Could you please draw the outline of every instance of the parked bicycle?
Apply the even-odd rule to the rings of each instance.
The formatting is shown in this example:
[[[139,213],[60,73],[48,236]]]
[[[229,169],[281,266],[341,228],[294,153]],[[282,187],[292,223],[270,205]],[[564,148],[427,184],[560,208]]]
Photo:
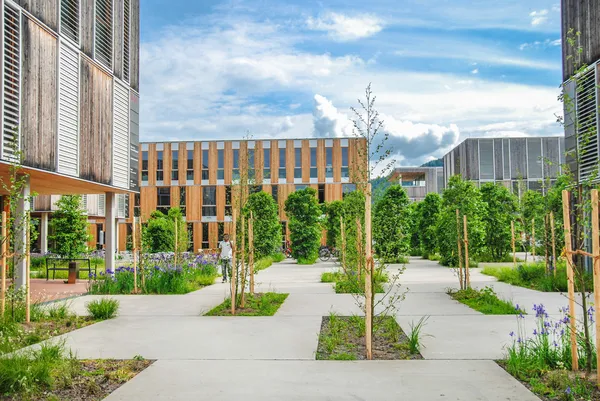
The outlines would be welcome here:
[[[291,243],[290,245],[289,241],[285,241],[287,242],[281,247],[281,251],[287,259],[292,257]]]
[[[324,262],[328,261],[333,257],[337,257],[337,251],[335,248],[331,248],[327,246],[322,246],[319,251],[319,259]]]

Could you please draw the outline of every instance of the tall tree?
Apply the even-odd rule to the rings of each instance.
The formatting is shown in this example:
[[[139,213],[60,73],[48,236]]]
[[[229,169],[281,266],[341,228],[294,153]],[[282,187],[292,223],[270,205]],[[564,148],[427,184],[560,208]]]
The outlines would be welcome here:
[[[245,214],[249,217],[250,212],[252,212],[254,220],[253,226],[254,234],[253,244],[256,257],[261,258],[276,253],[279,249],[281,245],[281,226],[279,220],[279,212],[278,207],[272,196],[263,191],[249,195],[245,208]]]
[[[320,243],[321,233],[321,222],[320,220],[322,212],[318,203],[316,190],[310,187],[291,193],[285,203],[285,211],[288,217],[292,250],[292,256],[302,264],[312,264],[317,260]]]
[[[343,201],[337,200],[338,201],[333,201],[325,205],[325,211],[324,209],[326,215],[325,228],[327,232],[326,236],[327,240],[327,245],[331,247],[335,247],[340,248],[340,243],[339,245],[341,228],[340,225],[340,219],[343,215],[344,205]]]
[[[406,191],[398,184],[388,187],[380,199],[375,203],[373,213],[373,239],[375,243],[375,250],[378,256],[386,262],[395,263],[403,256],[407,255],[410,245],[410,239],[409,220],[410,216],[409,205],[409,200]]]
[[[511,223],[514,219],[518,209],[518,201],[515,195],[512,194],[510,190],[503,186],[492,183],[486,183],[480,189],[483,199],[487,206],[487,212],[483,216],[483,221],[485,225],[485,243],[486,251],[494,261],[501,261],[511,250],[512,239],[511,232]]]
[[[424,258],[437,252],[437,242],[436,227],[440,212],[442,199],[438,193],[429,193],[420,204],[420,213],[417,230],[420,234],[420,245]]]
[[[78,195],[64,195],[56,203],[57,209],[53,214],[49,224],[52,233],[49,237],[53,244],[52,251],[60,256],[68,258],[76,258],[87,251],[87,243],[90,237],[88,226],[87,217],[82,207],[82,198]]]
[[[530,239],[535,234],[535,241],[537,243],[544,239],[544,220],[546,213],[546,206],[544,196],[539,192],[531,190],[527,190],[522,197],[521,203],[522,211],[521,209],[524,231]],[[534,227],[535,229],[535,233],[533,232]]]

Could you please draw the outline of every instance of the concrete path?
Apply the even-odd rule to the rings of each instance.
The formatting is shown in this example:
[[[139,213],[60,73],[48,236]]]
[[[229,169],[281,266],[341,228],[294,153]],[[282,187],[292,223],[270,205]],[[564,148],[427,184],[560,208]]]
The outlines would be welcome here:
[[[121,306],[120,317],[72,332],[62,337],[80,358],[130,358],[139,355],[157,362],[109,396],[106,400],[240,400],[382,400],[400,399],[421,400],[539,400],[523,386],[495,364],[492,360],[501,357],[510,331],[516,329],[515,316],[485,316],[451,299],[445,291],[458,284],[453,272],[432,262],[413,259],[392,289],[393,293],[402,294],[408,289],[404,300],[396,303],[392,312],[407,333],[411,324],[423,316],[429,316],[425,331],[423,354],[426,361],[378,361],[332,362],[314,360],[322,317],[332,312],[345,315],[362,313],[353,296],[334,292],[331,284],[320,283],[321,273],[337,269],[333,262],[301,267],[288,260],[256,274],[257,290],[290,293],[288,298],[274,317],[203,317],[202,313],[222,302],[227,295],[228,285],[219,283],[190,294],[179,296],[118,296]],[[85,296],[70,301],[71,309],[85,315],[85,304],[96,296]],[[489,284],[493,279],[473,275],[474,283]],[[401,266],[390,266],[392,274],[401,270]],[[526,324],[532,324],[534,319],[528,318]]]

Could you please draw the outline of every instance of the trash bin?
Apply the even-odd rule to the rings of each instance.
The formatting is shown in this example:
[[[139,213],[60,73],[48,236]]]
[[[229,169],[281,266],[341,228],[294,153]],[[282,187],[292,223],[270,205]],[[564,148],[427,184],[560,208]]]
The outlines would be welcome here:
[[[68,267],[69,271],[68,272],[68,279],[67,284],[75,284],[76,282],[77,277],[78,273],[78,262],[72,261],[70,261]]]

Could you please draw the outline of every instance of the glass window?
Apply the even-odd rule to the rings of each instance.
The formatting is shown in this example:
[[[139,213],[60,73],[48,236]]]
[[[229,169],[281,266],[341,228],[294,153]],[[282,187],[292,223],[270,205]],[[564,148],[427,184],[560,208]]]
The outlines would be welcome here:
[[[188,252],[194,252],[194,236],[193,223],[187,223],[188,241]]]
[[[254,149],[248,149],[247,153],[248,155],[248,179],[253,179],[255,174],[255,153]]]
[[[494,157],[493,140],[485,140],[481,139],[483,140],[479,140],[479,146],[480,168],[480,180],[494,180]]]
[[[147,182],[148,180],[148,151],[142,151],[142,181]]]
[[[180,188],[180,208],[183,216],[186,216],[186,188],[187,187],[183,186],[181,187]]]
[[[202,223],[202,249],[208,249],[209,247],[209,227],[208,223]]]
[[[141,205],[140,194],[138,193],[136,194],[134,194],[134,216],[137,217],[141,216]]]
[[[344,178],[348,178],[349,176],[349,170],[348,165],[349,167],[348,152],[348,147],[342,147],[341,150],[342,159],[341,164],[341,177]]]
[[[218,226],[218,241],[221,241],[223,238],[225,231],[225,226],[224,222],[219,222],[217,228]]]
[[[284,148],[280,148],[279,151],[279,178],[286,178],[286,149]]]
[[[171,203],[170,200],[170,187],[158,187],[157,190],[157,210],[159,210],[164,213],[167,214],[170,208]]]
[[[178,157],[179,153],[178,150],[173,150],[172,153],[172,168],[171,179],[174,180],[178,180],[178,175],[179,161]]]
[[[271,175],[271,155],[270,148],[268,149],[263,149],[263,166],[264,164],[263,177],[265,179],[270,179]]]
[[[159,181],[163,181],[163,151],[157,151],[157,163],[156,180]]]
[[[224,151],[223,149],[219,149],[217,154],[218,158],[217,165],[217,179],[219,180],[223,180],[224,178]]]
[[[297,184],[299,185],[295,185],[295,190],[297,191],[302,190],[308,187],[308,185],[302,184]]]
[[[225,186],[225,216],[232,216],[232,207],[231,203],[232,201],[231,190],[231,186]]]
[[[252,194],[257,193],[262,191],[262,186],[260,185],[250,185],[249,190],[249,194]]]
[[[356,184],[342,184],[342,194],[343,198],[349,193],[356,191]]]
[[[297,178],[301,179],[302,177],[302,149],[300,148],[295,148],[295,161],[294,178]]]
[[[318,178],[317,157],[317,148],[311,148],[310,151],[310,178]]]
[[[187,153],[187,164],[186,179],[189,180],[193,180],[194,178],[194,172],[193,157],[194,151],[192,150],[188,150]]]
[[[331,147],[327,147],[326,150],[326,178],[333,178],[333,172],[332,157],[332,153],[333,149]]]
[[[202,217],[216,217],[216,186],[203,186],[202,210]]]
[[[319,184],[318,189],[318,196],[319,204],[321,204],[325,203],[325,185],[323,184]]]
[[[278,203],[278,185],[272,185],[272,195],[273,199],[277,205]]]
[[[209,151],[207,150],[203,150],[202,153],[202,180],[209,180]]]
[[[239,168],[240,163],[239,156],[240,158],[239,149],[233,149],[233,162],[232,179],[234,180],[238,180],[240,179],[240,175]]]

